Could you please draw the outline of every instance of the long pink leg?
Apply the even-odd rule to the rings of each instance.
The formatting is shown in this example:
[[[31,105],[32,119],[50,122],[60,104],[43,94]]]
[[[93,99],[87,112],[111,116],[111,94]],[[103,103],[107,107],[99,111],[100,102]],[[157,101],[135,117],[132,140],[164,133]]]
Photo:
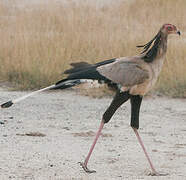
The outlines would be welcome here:
[[[104,121],[102,120],[99,128],[93,143],[86,158],[84,162],[80,162],[80,164],[83,168],[85,171],[85,172],[90,173],[97,172],[94,170],[89,170],[87,167],[87,165],[93,150],[100,135],[104,125]]]
[[[137,129],[135,128],[133,128],[134,131],[141,146],[148,161],[152,171],[149,175],[156,176],[165,176],[169,174],[165,173],[158,173],[155,169],[153,165],[151,159],[150,161],[150,157],[149,157],[147,152],[142,141],[141,137],[140,137]]]
[[[142,141],[141,137],[140,137],[137,129],[135,128],[133,128],[134,131],[141,146],[148,161],[150,165],[152,171],[152,175],[157,175],[158,174],[155,169],[153,165],[147,152]]]

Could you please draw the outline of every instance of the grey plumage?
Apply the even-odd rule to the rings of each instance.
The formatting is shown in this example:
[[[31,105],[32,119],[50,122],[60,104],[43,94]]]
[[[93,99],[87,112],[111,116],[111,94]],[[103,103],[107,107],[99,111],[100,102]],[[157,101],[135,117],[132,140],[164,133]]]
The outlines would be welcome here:
[[[138,60],[134,61],[130,61],[126,58],[122,59],[121,59],[115,62],[114,63],[99,67],[97,69],[100,74],[106,77],[112,81],[119,84],[123,86],[130,87],[134,85],[140,84],[142,83],[149,78],[149,75],[147,70],[143,69]]]

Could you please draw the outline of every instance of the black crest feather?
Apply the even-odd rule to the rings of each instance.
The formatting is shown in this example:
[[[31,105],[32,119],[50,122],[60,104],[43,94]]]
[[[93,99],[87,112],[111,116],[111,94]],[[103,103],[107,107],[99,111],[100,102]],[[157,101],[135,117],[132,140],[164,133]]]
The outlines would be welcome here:
[[[142,47],[145,49],[140,53],[142,54],[147,53],[141,58],[145,60],[145,62],[152,62],[157,55],[158,48],[161,41],[161,35],[159,31],[158,34],[150,41],[146,44],[144,45],[140,45],[136,47],[140,48]],[[151,46],[152,44],[152,48]]]

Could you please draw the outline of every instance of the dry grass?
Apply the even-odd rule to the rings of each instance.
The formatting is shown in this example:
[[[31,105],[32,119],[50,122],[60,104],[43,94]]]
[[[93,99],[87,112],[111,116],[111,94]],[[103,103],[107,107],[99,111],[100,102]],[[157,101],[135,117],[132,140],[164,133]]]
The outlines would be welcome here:
[[[0,2],[0,35],[1,39],[0,48],[0,70],[1,80],[11,82],[17,84],[20,89],[30,89],[43,87],[53,83],[62,77],[61,72],[67,68],[70,62],[83,60],[93,63],[98,61],[115,57],[128,56],[137,54],[136,45],[143,44],[153,37],[163,23],[174,23],[183,33],[186,29],[185,16],[186,3],[185,0],[142,0],[138,1],[132,0],[124,1],[111,6],[96,7],[93,2],[78,0],[78,4],[70,0],[66,5],[62,3],[51,1],[47,3],[32,5],[27,4],[25,8],[20,8],[14,5],[15,1],[8,0],[11,2],[7,7],[7,1]],[[185,90],[186,88],[186,51],[184,51],[185,39],[184,32],[181,37],[170,37],[168,46],[167,59],[160,79],[156,88],[161,92],[173,96],[186,96]]]

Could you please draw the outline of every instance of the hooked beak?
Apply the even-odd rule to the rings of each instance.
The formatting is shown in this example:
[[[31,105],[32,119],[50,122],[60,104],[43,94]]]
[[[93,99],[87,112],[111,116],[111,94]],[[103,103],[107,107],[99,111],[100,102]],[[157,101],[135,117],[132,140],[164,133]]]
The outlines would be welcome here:
[[[180,31],[175,32],[180,36],[181,35]]]

